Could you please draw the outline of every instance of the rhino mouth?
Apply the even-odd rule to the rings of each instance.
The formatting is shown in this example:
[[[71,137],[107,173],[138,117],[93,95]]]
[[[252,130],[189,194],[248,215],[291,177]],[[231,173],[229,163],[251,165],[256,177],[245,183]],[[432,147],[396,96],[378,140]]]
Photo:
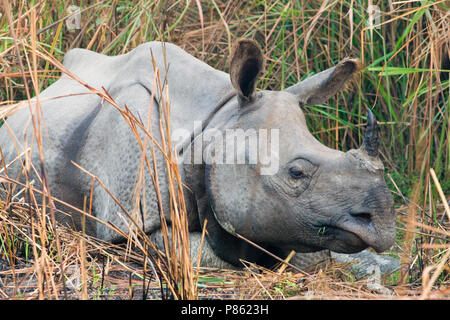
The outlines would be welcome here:
[[[371,214],[367,212],[363,212],[357,213],[346,214],[335,220],[321,225],[318,230],[319,235],[328,239],[329,249],[333,251],[345,253],[355,253],[371,247],[378,252],[386,250],[388,246],[379,234],[371,218]]]
[[[328,239],[322,242],[325,243],[324,247],[332,251],[340,253],[356,253],[365,249],[370,246],[355,233],[336,227],[328,225],[325,225],[319,228],[319,233],[322,233],[322,237]]]

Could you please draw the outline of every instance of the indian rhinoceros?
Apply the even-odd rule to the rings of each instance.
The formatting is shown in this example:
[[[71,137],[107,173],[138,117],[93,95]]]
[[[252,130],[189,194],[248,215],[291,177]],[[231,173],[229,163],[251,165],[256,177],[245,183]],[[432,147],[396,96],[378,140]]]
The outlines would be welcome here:
[[[247,239],[283,258],[294,249],[298,254],[326,250],[342,253],[355,253],[370,247],[381,253],[393,244],[395,234],[393,200],[384,179],[384,167],[378,156],[378,139],[377,124],[372,112],[368,111],[366,132],[361,148],[343,152],[331,149],[320,143],[308,130],[302,106],[324,103],[339,91],[358,70],[358,61],[349,58],[282,91],[256,91],[256,83],[263,70],[263,54],[257,43],[251,40],[242,39],[237,41],[230,57],[230,74],[219,71],[190,55],[174,44],[155,42],[143,43],[127,54],[111,57],[81,49],[72,49],[65,55],[63,64],[71,73],[94,88],[104,88],[119,106],[126,106],[143,124],[147,123],[151,104],[151,127],[155,141],[161,141],[160,127],[162,95],[154,83],[156,69],[160,72],[162,86],[167,85],[170,101],[170,125],[172,133],[183,132],[174,147],[181,161],[179,167],[188,214],[191,250],[194,257],[200,245],[203,221],[207,219],[207,240],[203,247],[201,264],[208,266],[241,266],[241,259],[268,265],[272,260],[265,253],[242,239]],[[62,77],[40,93],[41,122],[46,177],[53,196],[80,209],[91,192],[92,178],[78,167],[84,168],[99,178],[111,193],[94,183],[92,212],[94,216],[127,232],[129,220],[119,217],[121,210],[111,194],[130,212],[136,207],[135,192],[142,155],[141,147],[121,113],[98,95],[94,94],[84,85],[63,73]],[[157,150],[155,156],[160,189],[160,208],[149,172],[145,173],[146,193],[141,199],[140,209],[144,208],[142,225],[155,243],[161,243],[161,222],[158,211],[169,212],[169,190],[163,154]],[[0,130],[0,145],[7,164],[34,142],[29,108],[23,108],[8,118]],[[266,134],[266,157],[253,157],[251,150],[259,151],[264,146],[237,146],[232,157],[228,157],[224,141],[216,136],[231,132]],[[87,232],[107,241],[121,241],[122,236],[99,222],[87,221]],[[62,215],[58,218],[79,228],[80,218],[74,214],[70,217]],[[9,176],[16,178],[21,163],[17,161],[7,169]],[[38,165],[40,157],[35,144],[32,149],[32,161]],[[207,133],[215,132],[215,138],[204,138]],[[245,162],[233,161],[235,155]],[[143,142],[145,134],[138,128]],[[30,181],[34,173],[30,170]]]

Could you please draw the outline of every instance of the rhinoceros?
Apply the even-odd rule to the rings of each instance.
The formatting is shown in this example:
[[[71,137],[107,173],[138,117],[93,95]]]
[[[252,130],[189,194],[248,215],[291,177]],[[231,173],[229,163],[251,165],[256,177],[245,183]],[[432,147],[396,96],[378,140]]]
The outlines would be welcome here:
[[[93,88],[104,88],[119,106],[126,106],[144,125],[150,119],[154,141],[161,141],[160,129],[162,94],[154,82],[156,69],[160,72],[162,82],[168,89],[170,101],[170,131],[186,133],[173,146],[179,157],[179,168],[188,214],[191,251],[195,258],[200,245],[203,222],[207,219],[207,237],[202,249],[202,265],[220,267],[240,267],[242,259],[265,265],[273,263],[272,258],[253,245],[249,241],[283,258],[294,249],[299,254],[329,250],[339,253],[356,253],[370,247],[381,253],[393,244],[395,234],[393,200],[384,178],[384,167],[379,157],[377,122],[372,112],[368,110],[366,132],[361,147],[344,152],[328,148],[317,140],[308,130],[302,106],[324,103],[344,87],[345,83],[358,71],[358,60],[349,58],[282,91],[256,90],[256,83],[264,68],[263,52],[254,40],[242,39],[236,42],[231,53],[229,74],[215,69],[192,56],[174,44],[157,42],[144,43],[124,55],[107,56],[83,49],[73,49],[66,53],[63,63],[67,70]],[[92,177],[78,167],[84,168],[99,178],[110,192],[98,184],[93,185],[92,215],[127,232],[127,217],[119,216],[122,208],[111,198],[111,194],[130,212],[137,206],[135,190],[143,150],[119,110],[63,72],[61,78],[40,93],[42,144],[47,181],[53,196],[79,208],[83,208],[83,201],[91,195]],[[141,198],[141,208],[145,208],[142,224],[146,232],[155,243],[161,243],[160,207],[169,212],[168,180],[162,153],[157,150],[154,158],[158,173],[160,192],[159,206],[149,173],[145,173],[146,195]],[[23,108],[8,118],[0,129],[0,145],[7,164],[34,143],[29,108]],[[267,143],[251,147],[249,142],[229,151],[218,135],[231,132],[254,132]],[[87,220],[86,230],[90,234],[107,241],[119,242],[124,238],[105,224]],[[57,218],[80,228],[80,218],[75,213],[71,216],[62,215]],[[22,164],[17,161],[8,168],[8,176],[16,178]],[[40,163],[38,146],[32,147],[32,162]],[[254,157],[252,151],[264,148],[271,151],[260,157]],[[34,178],[37,187],[40,182],[29,170],[30,179]],[[210,132],[216,133],[215,138],[204,138]],[[231,161],[240,157],[243,162]],[[226,152],[234,152],[231,158]]]

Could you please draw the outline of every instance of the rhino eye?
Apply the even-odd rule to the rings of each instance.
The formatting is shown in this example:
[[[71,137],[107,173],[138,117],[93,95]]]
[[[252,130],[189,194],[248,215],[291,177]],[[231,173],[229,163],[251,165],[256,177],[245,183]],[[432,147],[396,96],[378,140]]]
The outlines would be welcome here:
[[[276,191],[286,194],[292,197],[297,197],[301,194],[308,188],[313,176],[317,169],[317,166],[312,163],[308,160],[298,157],[286,164],[282,171],[275,175],[270,177],[267,181],[273,186],[274,186]]]
[[[304,177],[305,177],[305,175],[303,171],[298,167],[291,167],[289,170],[289,172],[290,176],[294,179],[300,179]]]

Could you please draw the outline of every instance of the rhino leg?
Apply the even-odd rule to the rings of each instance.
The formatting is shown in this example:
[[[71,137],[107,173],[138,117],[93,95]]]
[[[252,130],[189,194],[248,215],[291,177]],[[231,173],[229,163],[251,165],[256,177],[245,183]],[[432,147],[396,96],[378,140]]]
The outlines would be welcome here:
[[[366,250],[358,253],[352,254],[344,254],[332,252],[331,255],[334,261],[344,263],[352,263],[352,272],[359,278],[370,276],[377,272],[383,275],[387,275],[391,274],[399,269],[400,265],[399,260],[395,258],[389,256],[376,254]]]
[[[332,252],[331,255],[334,261],[346,263],[352,263],[351,270],[354,275],[358,278],[366,278],[366,284],[367,288],[377,293],[387,295],[391,295],[392,291],[383,285],[382,277],[393,273],[399,269],[400,265],[399,260],[389,256],[376,254],[366,250],[355,254],[343,254]]]
[[[318,266],[322,266],[332,261],[332,260],[339,263],[351,263],[351,272],[358,278],[369,277],[370,280],[376,277],[375,282],[379,283],[381,275],[387,275],[391,274],[399,269],[399,260],[389,256],[376,254],[366,250],[353,254],[345,254],[333,252],[326,250],[308,253],[296,253],[289,262],[302,270],[310,270]]]
[[[216,255],[206,239],[201,243],[201,232],[189,232],[190,242],[190,248],[193,265],[197,266],[198,256],[201,247],[201,257],[200,266],[204,267],[208,267],[228,269],[237,269],[236,267],[225,261]],[[150,239],[154,245],[163,250],[164,246],[163,238],[161,230],[157,230],[150,235]]]

